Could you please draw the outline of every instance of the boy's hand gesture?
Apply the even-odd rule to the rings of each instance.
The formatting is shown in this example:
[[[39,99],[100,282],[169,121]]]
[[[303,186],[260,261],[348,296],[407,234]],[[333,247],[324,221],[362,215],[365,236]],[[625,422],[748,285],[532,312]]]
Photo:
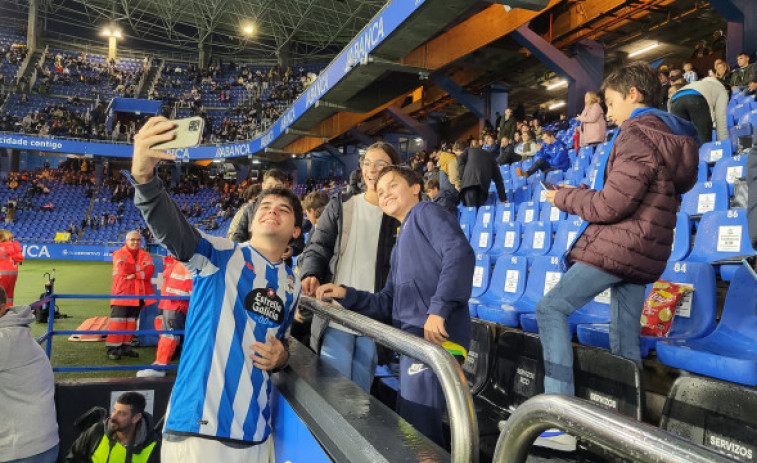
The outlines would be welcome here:
[[[346,290],[344,287],[330,283],[318,287],[316,291],[316,297],[319,301],[323,301],[326,299],[340,299],[344,298],[346,294]]]
[[[165,133],[174,128],[174,124],[161,124],[159,123],[169,120],[164,117],[151,117],[134,137],[134,147],[131,173],[134,179],[140,184],[148,182],[152,179],[155,165],[162,160],[175,160],[176,156],[160,151],[150,149],[156,144],[174,139],[173,133]]]
[[[429,314],[426,322],[424,326],[424,338],[429,341],[440,345],[447,340],[448,336],[445,327],[445,321],[443,317],[433,314]]]
[[[250,356],[253,360],[254,366],[262,370],[272,370],[284,366],[288,359],[288,354],[282,342],[273,336],[268,335],[266,343],[257,342],[249,346],[255,352]]]

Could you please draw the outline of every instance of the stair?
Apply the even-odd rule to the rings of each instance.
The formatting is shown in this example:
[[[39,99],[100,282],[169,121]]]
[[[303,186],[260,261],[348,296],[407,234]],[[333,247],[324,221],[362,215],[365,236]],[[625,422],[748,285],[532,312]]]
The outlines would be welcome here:
[[[141,99],[147,99],[154,88],[156,83],[162,72],[164,65],[164,60],[160,59],[156,64],[151,65],[147,72],[143,85],[140,89],[138,93],[137,97]]]
[[[95,182],[92,198],[90,199],[90,203],[88,208],[85,214],[85,220],[90,218],[95,203],[98,196],[100,184]],[[83,236],[84,235],[85,227],[81,227],[80,231],[76,238],[75,243],[78,243]]]
[[[15,81],[18,82],[16,90],[19,94],[24,92],[29,93],[33,84],[32,78],[35,73],[37,64],[44,54],[45,50],[43,49],[37,49],[32,54],[26,67],[21,75],[17,75]],[[22,80],[25,84],[21,85]]]

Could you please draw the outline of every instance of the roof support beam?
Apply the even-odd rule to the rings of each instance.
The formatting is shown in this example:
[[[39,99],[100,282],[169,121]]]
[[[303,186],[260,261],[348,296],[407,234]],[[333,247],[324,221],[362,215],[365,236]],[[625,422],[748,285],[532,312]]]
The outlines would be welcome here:
[[[440,87],[480,119],[485,118],[486,116],[486,103],[483,98],[477,96],[471,93],[450,79],[450,78],[443,74],[436,74],[433,78],[434,83]]]
[[[529,24],[525,24],[511,34],[514,39],[537,57],[544,65],[557,74],[566,78],[569,84],[567,110],[568,115],[574,115],[578,113],[578,109],[583,100],[583,95],[588,91],[598,91],[602,83],[603,73],[604,48],[601,43],[588,40],[584,40],[574,46],[575,58],[571,58],[567,56],[529,28]]]
[[[422,139],[424,143],[424,149],[430,152],[437,144],[438,140],[438,136],[432,128],[426,124],[421,123],[404,112],[396,105],[392,105],[385,110],[398,122],[413,133]]]

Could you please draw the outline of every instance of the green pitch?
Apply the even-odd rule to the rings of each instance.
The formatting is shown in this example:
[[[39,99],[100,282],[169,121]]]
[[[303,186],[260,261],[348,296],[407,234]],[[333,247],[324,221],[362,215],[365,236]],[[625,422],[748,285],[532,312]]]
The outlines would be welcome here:
[[[91,262],[27,260],[19,268],[19,274],[14,296],[16,305],[29,304],[38,300],[44,291],[44,285],[47,280],[44,274],[55,268],[55,294],[93,294],[110,295],[112,266],[111,262]],[[151,364],[155,359],[155,347],[142,347],[136,348],[140,355],[138,359],[124,358],[119,361],[109,361],[106,356],[104,342],[68,342],[66,336],[54,336],[51,362],[54,367],[71,366],[136,365]],[[87,318],[99,316],[108,316],[110,312],[109,299],[83,300],[61,299],[56,303],[61,313],[70,317],[57,319],[54,324],[56,330],[74,330]],[[135,376],[136,370],[77,373],[56,373],[56,379],[63,379],[93,377],[114,377]],[[36,324],[32,324],[32,334],[36,340],[47,332],[47,324]]]

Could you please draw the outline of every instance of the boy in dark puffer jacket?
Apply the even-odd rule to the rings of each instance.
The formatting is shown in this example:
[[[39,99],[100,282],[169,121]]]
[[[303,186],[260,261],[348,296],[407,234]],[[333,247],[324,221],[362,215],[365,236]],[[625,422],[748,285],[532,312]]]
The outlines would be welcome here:
[[[566,187],[547,192],[546,199],[563,211],[580,216],[584,222],[566,260],[572,265],[559,282],[537,305],[536,313],[545,360],[545,393],[574,395],[573,358],[567,317],[606,289],[611,288],[611,311],[610,340],[612,352],[641,364],[639,343],[640,321],[646,284],[654,282],[663,272],[672,248],[679,195],[691,189],[697,179],[698,163],[698,142],[694,125],[655,108],[663,98],[656,72],[644,63],[632,63],[612,73],[602,84],[609,115],[620,126],[604,156],[592,186]],[[557,440],[562,436],[554,436],[544,440]]]

